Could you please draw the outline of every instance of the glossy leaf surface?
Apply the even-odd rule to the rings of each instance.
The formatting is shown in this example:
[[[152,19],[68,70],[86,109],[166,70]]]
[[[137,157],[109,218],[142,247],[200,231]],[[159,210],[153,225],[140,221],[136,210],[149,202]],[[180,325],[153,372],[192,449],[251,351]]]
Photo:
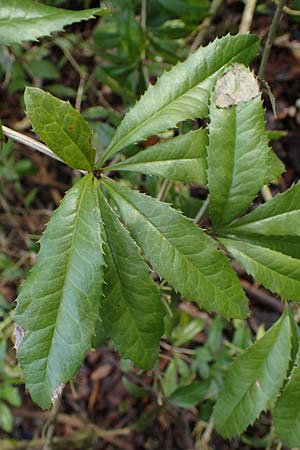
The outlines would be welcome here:
[[[95,324],[99,314],[100,301],[102,293],[103,267],[102,241],[100,228],[101,220],[97,194],[97,184],[92,174],[82,179],[69,191],[49,222],[41,240],[41,245],[36,264],[24,285],[17,300],[16,321],[18,325],[18,357],[24,373],[26,386],[35,402],[43,408],[49,408],[62,389],[63,384],[69,381],[77,371],[86,353],[91,347],[92,338],[95,333]]]
[[[112,182],[102,181],[117,205],[122,218],[133,237],[142,249],[145,255],[159,275],[190,300],[194,300],[209,311],[215,311],[228,318],[232,317],[243,318],[247,316],[247,301],[238,279],[232,270],[229,263],[225,257],[217,248],[216,243],[199,228],[177,211],[167,205],[147,196]]]
[[[102,323],[108,336],[110,336],[123,357],[132,360],[136,366],[145,369],[151,369],[157,359],[160,338],[163,333],[163,324],[164,310],[160,298],[160,292],[151,277],[150,270],[139,253],[137,246],[119,220],[115,213],[107,203],[102,193],[100,191],[100,204],[106,239],[104,250],[106,266],[105,275],[104,295],[101,305],[101,313]]]
[[[54,153],[55,153],[67,164],[77,169],[92,170],[95,157],[95,151],[91,146],[91,139],[92,133],[87,123],[82,117],[79,112],[72,107],[69,102],[65,102],[38,88],[27,88],[25,92],[25,97],[26,113],[32,124],[34,130]]]

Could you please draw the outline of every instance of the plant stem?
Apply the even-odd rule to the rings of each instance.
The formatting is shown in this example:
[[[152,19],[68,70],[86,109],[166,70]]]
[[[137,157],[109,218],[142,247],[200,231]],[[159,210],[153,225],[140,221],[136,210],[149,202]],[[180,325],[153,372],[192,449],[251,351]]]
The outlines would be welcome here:
[[[299,16],[300,16],[300,10],[296,10],[288,7],[289,6],[284,6],[283,11],[288,14],[290,15]],[[279,2],[279,0],[273,0],[273,1],[277,6]]]
[[[5,136],[14,140],[15,141],[30,147],[31,148],[55,159],[62,162],[62,160],[51,151],[48,147],[41,143],[29,137],[10,128],[3,125],[2,126],[3,132]]]
[[[146,85],[148,87],[150,83],[149,72],[148,74],[148,69],[145,65],[146,51],[145,44],[146,46],[146,38],[147,18],[147,0],[142,0],[141,5],[141,27],[144,33],[144,37],[145,39],[143,48],[141,56],[141,61],[143,74]]]
[[[141,7],[141,26],[144,31],[146,30],[147,11],[147,0],[142,0]]]
[[[197,224],[201,221],[205,214],[208,208],[209,204],[209,197],[206,198],[206,199],[199,210],[193,221],[195,223],[193,224]]]
[[[269,187],[270,186],[265,185],[261,190],[261,193],[265,202],[266,202],[272,199],[273,198],[272,193]]]
[[[77,92],[76,98],[75,107],[79,112],[81,111],[81,107],[82,99],[84,91],[84,87],[86,79],[85,77],[81,77],[80,80]]]
[[[68,449],[73,448],[76,443],[76,448],[80,448],[84,449],[89,448],[89,445],[95,438],[110,442],[114,444],[118,444],[117,437],[120,436],[128,436],[131,431],[129,428],[110,430],[101,430],[96,427],[94,428],[87,426],[88,430],[86,431],[77,431],[70,435],[53,437],[52,444],[52,449]],[[46,440],[42,438],[38,438],[30,441],[26,440],[19,441],[11,440],[4,440],[1,444],[1,450],[32,450],[34,449],[39,450]],[[124,445],[124,449],[128,449],[130,448]]]
[[[259,68],[258,75],[259,80],[263,80],[265,75],[265,71],[270,55],[272,45],[276,35],[281,15],[285,5],[286,0],[279,0],[270,28],[265,45],[261,61]],[[261,191],[263,197],[266,201],[273,197],[272,196],[271,192],[268,186],[264,186]],[[273,96],[271,95],[270,97],[272,105],[273,106],[272,100]],[[275,106],[273,107],[275,116],[276,116]]]
[[[164,200],[171,186],[172,182],[169,180],[165,180],[162,185],[160,190],[157,196],[157,200],[162,201]]]
[[[268,62],[271,50],[272,45],[276,35],[278,26],[282,12],[286,2],[286,0],[280,0],[278,4],[274,15],[272,21],[263,53],[259,69],[258,75],[259,79],[263,80],[265,73],[265,69]]]
[[[27,136],[12,129],[6,126],[2,125],[2,129],[5,136],[17,142],[27,146],[34,150],[35,150],[54,159],[58,161],[63,162],[61,158],[60,158],[45,145],[32,138]],[[83,170],[78,171],[84,174],[87,172]]]
[[[247,0],[243,13],[241,22],[239,30],[239,34],[245,34],[249,32],[250,30],[257,1],[258,0]]]
[[[54,435],[56,423],[57,418],[61,404],[61,398],[59,398],[55,403],[52,410],[51,415],[51,416],[48,420],[44,426],[44,428],[43,432],[45,441],[43,446],[43,450],[51,450],[51,443]]]
[[[204,20],[199,26],[198,28],[199,30],[193,42],[190,47],[190,53],[192,53],[197,50],[197,49],[201,44],[211,24],[221,5],[223,1],[224,0],[213,0],[211,4],[210,11],[210,16],[205,19]]]

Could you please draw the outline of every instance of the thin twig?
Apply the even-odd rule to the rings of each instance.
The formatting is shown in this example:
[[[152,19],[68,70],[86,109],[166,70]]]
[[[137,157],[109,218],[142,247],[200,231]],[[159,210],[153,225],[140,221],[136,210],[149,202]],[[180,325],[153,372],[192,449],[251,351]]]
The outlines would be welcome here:
[[[275,297],[274,297],[262,289],[257,288],[252,285],[247,281],[246,280],[242,280],[242,284],[244,289],[248,296],[249,297],[258,303],[263,306],[267,306],[267,307],[280,313],[284,312],[284,305],[280,300]]]
[[[185,354],[190,352],[188,352],[188,349],[182,349],[178,347],[175,347],[163,341],[160,341],[160,346],[166,350],[171,352],[187,362],[191,364],[192,363],[192,359],[188,356]],[[195,352],[191,353],[194,354],[194,353]]]
[[[112,430],[101,430],[96,428],[85,431],[78,431],[70,435],[55,437],[53,437],[52,444],[55,449],[72,448],[75,443],[77,448],[87,448],[87,442],[91,442],[94,437],[98,438],[116,445],[121,449],[131,450],[133,448],[125,443],[127,442],[121,442],[117,440],[117,436],[127,436],[130,434],[131,430],[127,428]],[[17,441],[13,440],[6,440],[1,442],[1,450],[32,450],[36,449],[39,450],[45,444],[45,439],[41,438],[37,438],[39,439]]]
[[[35,140],[6,126],[2,125],[3,132],[5,136],[14,140],[15,141],[30,147],[31,148],[35,150],[61,162],[63,161],[51,151],[48,147],[41,143]]]
[[[269,187],[270,186],[265,185],[261,190],[261,193],[264,200],[266,202],[272,199],[273,197],[271,190]]]
[[[265,45],[258,73],[258,77],[260,80],[264,80],[266,66],[268,62],[270,56],[271,48],[273,44],[277,31],[281,15],[286,2],[286,0],[280,0],[277,6],[270,28]],[[272,198],[272,194],[270,190],[267,186],[264,186],[261,191],[263,198],[267,201]],[[276,109],[275,114],[276,116]]]
[[[51,416],[48,420],[44,426],[44,434],[45,442],[43,448],[43,450],[51,450],[51,443],[54,435],[56,423],[59,412],[59,411],[61,404],[61,400],[59,397],[56,402],[54,404],[51,412]]]
[[[32,138],[27,136],[12,129],[6,126],[2,125],[2,129],[5,136],[17,142],[27,146],[34,150],[35,150],[41,153],[58,161],[63,162],[61,158],[60,158],[45,145]],[[84,174],[87,172],[83,170],[78,171]]]
[[[141,5],[141,27],[144,33],[144,34],[146,38],[147,22],[147,0],[142,0]],[[142,69],[146,86],[149,86],[150,82],[149,74],[147,66],[145,65],[146,51],[145,44],[146,40],[145,38],[144,45],[141,56]]]
[[[257,1],[258,0],[247,0],[246,3],[243,13],[239,30],[239,34],[245,34],[249,32],[252,24],[254,14]]]
[[[283,11],[288,14],[290,15],[299,16],[300,16],[300,10],[296,10],[288,7],[289,6],[284,6]],[[279,2],[279,0],[273,0],[273,1],[277,6]]]
[[[78,74],[79,74],[80,78],[84,78],[86,77],[86,73],[85,72],[78,63],[64,43],[64,39],[60,39],[60,38],[56,40],[55,43],[61,49],[64,54],[64,55],[69,62]]]
[[[85,77],[81,77],[80,80],[77,92],[75,106],[76,110],[81,111],[81,107],[82,99],[84,91],[84,87],[86,79]]]
[[[142,0],[141,9],[141,26],[144,31],[146,30],[147,12],[147,0]]]
[[[162,201],[165,199],[172,184],[173,183],[169,180],[165,180],[162,185],[160,190],[157,196],[157,200]]]
[[[272,45],[276,35],[281,15],[286,2],[286,0],[280,0],[277,6],[270,28],[267,38],[262,57],[259,69],[258,76],[260,80],[264,79],[265,72],[266,66],[268,62],[271,50]]]
[[[214,421],[213,417],[211,417],[199,442],[199,443],[196,444],[196,450],[208,449],[209,448],[208,445],[211,439],[214,428]]]
[[[195,223],[193,224],[197,224],[200,223],[207,211],[209,204],[209,197],[206,198],[206,199],[199,210],[193,221]]]
[[[211,4],[210,11],[210,16],[205,19],[200,25],[199,27],[199,31],[190,47],[190,53],[192,53],[197,50],[197,49],[201,44],[204,39],[207,32],[223,1],[224,0],[213,0]]]

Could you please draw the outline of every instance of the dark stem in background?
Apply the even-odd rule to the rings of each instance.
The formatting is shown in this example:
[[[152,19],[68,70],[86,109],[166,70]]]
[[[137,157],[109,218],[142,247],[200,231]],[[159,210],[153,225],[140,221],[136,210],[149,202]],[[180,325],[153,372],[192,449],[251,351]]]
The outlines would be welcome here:
[[[50,418],[46,422],[44,425],[43,430],[44,437],[45,441],[43,446],[43,450],[51,450],[52,446],[52,438],[53,440],[56,424],[56,423],[60,408],[61,404],[61,398],[58,398],[54,404],[52,410]]]
[[[209,205],[209,198],[207,195],[207,197],[199,210],[193,221],[196,225],[201,222],[201,221],[205,215],[208,209]]]
[[[280,0],[277,6],[270,28],[265,45],[260,65],[259,69],[258,76],[260,80],[263,80],[265,72],[265,69],[268,62],[272,45],[276,35],[278,26],[282,12],[286,2],[286,0]]]
[[[270,28],[265,45],[260,65],[259,67],[258,78],[262,83],[265,87],[270,98],[270,99],[275,117],[276,117],[276,113],[275,100],[270,88],[268,84],[263,81],[264,79],[266,66],[268,62],[270,56],[271,48],[277,32],[278,27],[282,12],[285,6],[286,0],[280,0],[277,5],[275,13],[272,20]],[[270,189],[268,186],[264,186],[261,191],[263,197],[265,201],[271,200],[272,194]]]
[[[142,0],[141,7],[141,17],[140,19],[141,23],[141,27],[144,33],[144,37],[145,41],[144,42],[144,46],[141,57],[142,69],[146,87],[148,87],[150,83],[150,80],[147,66],[145,65],[146,53],[146,47],[145,49],[146,41],[147,20],[147,0]]]
[[[205,19],[204,20],[199,26],[199,30],[193,42],[190,47],[190,53],[194,53],[197,49],[202,43],[210,26],[212,22],[223,2],[223,0],[213,0],[211,4],[210,11],[210,16]]]

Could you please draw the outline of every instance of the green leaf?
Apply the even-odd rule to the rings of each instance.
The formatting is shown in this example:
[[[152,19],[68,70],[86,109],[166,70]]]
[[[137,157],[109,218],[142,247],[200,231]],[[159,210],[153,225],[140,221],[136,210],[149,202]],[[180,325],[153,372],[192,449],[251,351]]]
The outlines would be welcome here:
[[[254,234],[267,236],[271,235],[276,236],[300,236],[300,185],[296,184],[284,193],[276,195],[273,199],[262,205],[249,214],[231,224],[230,226],[222,228],[222,232],[233,234],[237,234],[241,236],[246,233],[250,233]]]
[[[167,11],[169,11],[172,16],[176,15],[187,20],[194,21],[204,19],[210,15],[210,2],[207,0],[202,0],[201,2],[197,1],[189,0],[158,0],[158,3],[162,5]]]
[[[91,140],[92,132],[87,123],[82,117],[79,112],[72,107],[69,102],[65,102],[38,88],[26,88],[24,99],[25,99],[26,111],[27,115],[31,122],[34,130],[50,148],[54,152],[67,164],[77,169],[92,170],[95,158],[95,151],[91,146]]]
[[[47,6],[32,0],[0,0],[0,9],[1,13],[0,22],[0,43],[5,45],[13,43],[19,43],[26,40],[35,40],[40,37],[49,35],[54,32],[63,30],[64,26],[77,22],[90,19],[100,14],[107,12],[107,10],[98,8],[75,11]]]
[[[276,432],[282,442],[290,448],[297,447],[299,446],[300,438],[300,364],[300,352],[298,352],[297,360],[287,383],[275,406],[274,414],[273,418]]]
[[[2,383],[0,385],[0,399],[5,400],[13,406],[17,407],[21,407],[22,401],[19,392],[17,388],[8,384]]]
[[[269,167],[269,156],[268,137],[265,127],[264,111],[260,95],[246,101],[238,101],[236,105],[225,108],[219,108],[216,104],[218,98],[217,94],[220,90],[223,96],[226,86],[222,89],[218,84],[229,74],[233,72],[235,79],[243,73],[250,78],[250,82],[255,79],[249,70],[243,66],[237,64],[218,81],[216,91],[213,93],[210,105],[209,143],[208,150],[208,174],[210,198],[209,209],[212,222],[214,227],[219,227],[230,222],[246,210],[265,183],[266,174]]]
[[[117,170],[134,171],[147,174],[160,176],[175,181],[191,183],[207,184],[206,172],[207,168],[206,159],[207,132],[204,130],[197,130],[174,138],[158,144],[138,153],[132,157],[123,162],[107,167],[110,170]]]
[[[164,308],[160,300],[159,290],[151,278],[149,268],[139,254],[137,246],[109,206],[100,191],[100,205],[106,238],[106,242],[104,250],[107,268],[105,274],[104,296],[101,305],[101,320],[107,335],[110,336],[123,358],[129,358],[136,366],[147,370],[153,367],[158,355],[160,338],[163,333]]]
[[[27,63],[26,67],[29,72],[31,76],[48,79],[52,79],[52,80],[56,79],[60,77],[60,73],[59,70],[55,64],[49,61],[40,59],[42,60],[33,60]]]
[[[12,431],[13,427],[13,416],[8,406],[7,407],[4,403],[0,402],[0,429],[1,429],[6,432],[9,433]]]
[[[204,399],[209,390],[210,381],[204,381],[202,382],[194,382],[189,385],[180,387],[175,390],[168,399],[170,401],[174,404],[179,407],[185,408],[189,408],[196,405]]]
[[[268,130],[268,134],[269,138],[270,141],[275,140],[281,139],[283,137],[287,136],[288,132],[285,130]]]
[[[198,319],[194,319],[190,321],[187,325],[183,326],[179,326],[175,328],[172,334],[172,339],[175,346],[180,346],[186,344],[186,343],[191,341],[201,332],[204,327],[205,323],[203,319],[199,318]]]
[[[82,362],[86,352],[91,348],[92,338],[95,333],[95,324],[99,314],[100,301],[102,289],[103,269],[102,241],[100,224],[101,220],[97,194],[97,182],[91,173],[82,179],[68,192],[48,224],[41,241],[41,248],[35,265],[23,287],[17,300],[18,304],[15,318],[17,323],[18,356],[24,375],[26,385],[34,401],[43,408],[49,408],[51,404],[58,396],[64,384],[72,378]]]
[[[273,292],[279,294],[287,299],[298,301],[300,300],[300,260],[296,259],[284,254],[256,244],[239,240],[222,238],[220,241],[237,261],[250,274],[260,283]]]
[[[269,169],[267,172],[265,179],[265,183],[266,185],[277,180],[282,174],[286,170],[284,165],[283,163],[277,156],[272,149],[269,149]]]
[[[95,330],[95,336],[93,337],[92,344],[93,348],[97,348],[101,347],[108,338],[108,337],[105,331],[101,320],[100,317],[99,317],[96,323]]]
[[[239,281],[230,266],[229,262],[217,248],[216,243],[201,230],[179,212],[152,198],[114,183],[102,180],[117,205],[123,220],[137,243],[142,249],[145,255],[159,275],[190,300],[196,301],[203,307],[210,311],[218,312],[227,318],[233,317],[242,318],[248,315],[247,301]]]
[[[206,47],[202,47],[190,56],[185,62],[177,64],[171,71],[165,73],[154,86],[150,86],[138,103],[126,114],[102,159],[104,161],[124,147],[158,133],[177,126],[178,122],[188,119],[201,118],[207,116],[210,93],[217,79],[223,71],[225,66],[235,61],[247,64],[251,61],[258,51],[259,39],[253,35],[228,36],[217,39]]]
[[[238,232],[234,234],[227,233],[227,237],[236,239],[251,243],[258,246],[267,248],[291,257],[296,259],[300,259],[300,240],[298,236],[288,236],[290,235],[282,236],[276,236],[270,235],[270,236],[251,234],[253,233],[246,233]]]
[[[124,376],[122,378],[122,383],[125,388],[130,394],[136,398],[139,398],[149,395],[150,391],[147,389],[141,387],[133,383]]]
[[[215,426],[218,433],[227,438],[231,438],[243,432],[248,426],[254,422],[261,412],[267,408],[269,403],[274,397],[282,386],[289,365],[291,345],[291,333],[289,316],[286,311],[278,322],[269,329],[263,337],[243,353],[236,358],[227,375],[225,381],[224,389],[220,395],[215,406],[214,411]]]
[[[175,358],[174,359],[170,361],[166,370],[165,371],[163,381],[163,387],[164,395],[168,397],[177,389],[178,385],[178,373],[177,362]]]

